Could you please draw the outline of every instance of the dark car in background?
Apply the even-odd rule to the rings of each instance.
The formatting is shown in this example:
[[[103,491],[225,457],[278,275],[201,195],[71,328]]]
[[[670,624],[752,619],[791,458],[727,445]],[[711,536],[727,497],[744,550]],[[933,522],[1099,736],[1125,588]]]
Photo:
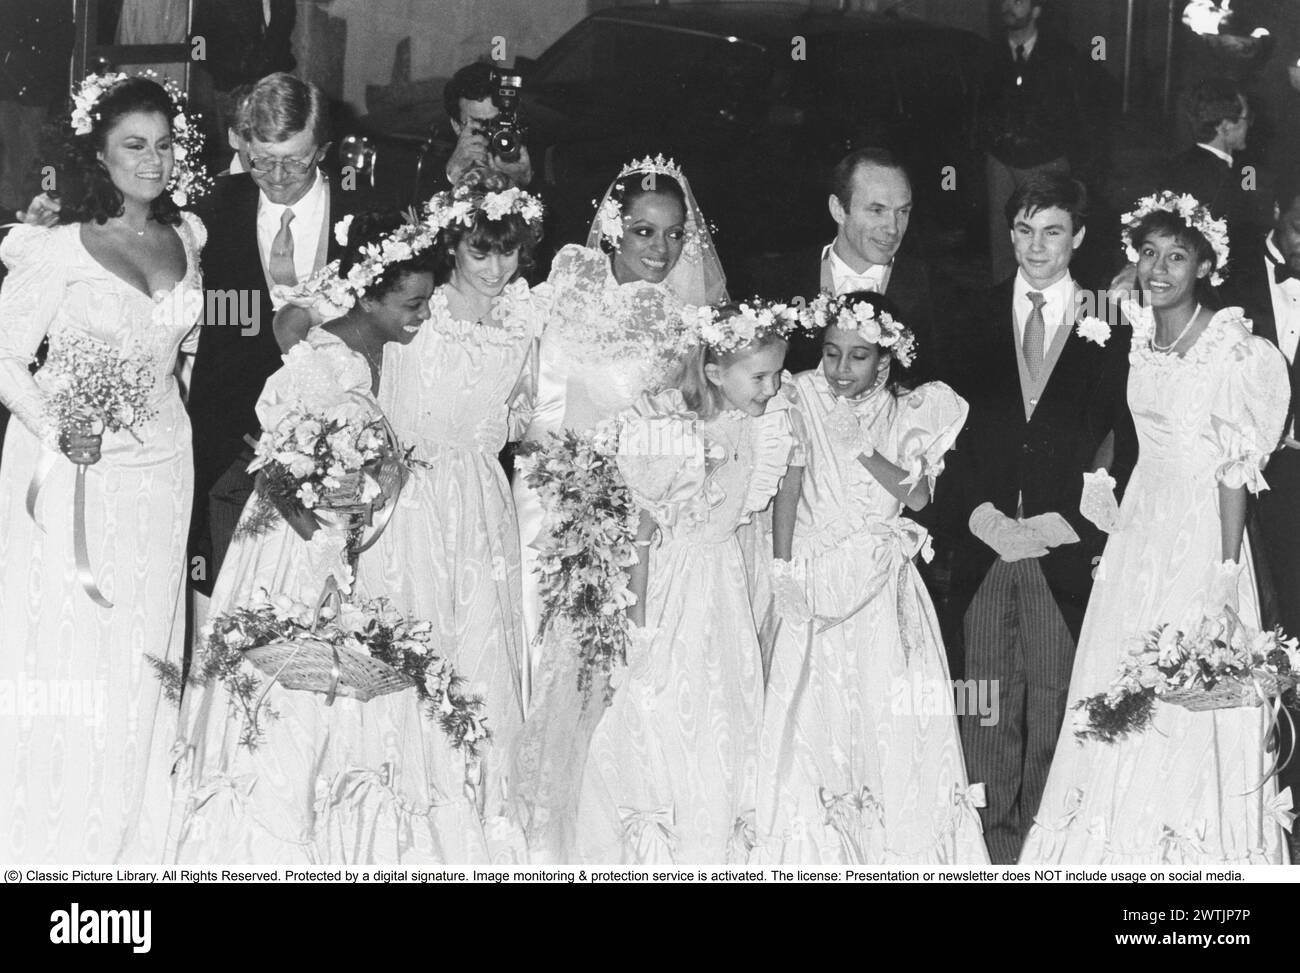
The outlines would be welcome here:
[[[551,208],[553,241],[583,241],[596,201],[620,166],[632,158],[661,152],[681,163],[710,222],[729,275],[740,284],[751,261],[763,255],[793,251],[832,235],[826,204],[829,170],[848,149],[869,144],[887,145],[902,155],[913,175],[916,214],[909,245],[949,244],[981,226],[983,177],[974,128],[975,107],[986,45],[977,35],[898,15],[816,11],[795,3],[732,3],[614,8],[586,17],[535,60],[515,63],[524,80],[522,106],[535,173],[534,186]],[[379,144],[378,179],[402,181],[399,191],[426,198],[433,187],[428,158],[439,168],[452,149],[439,86],[428,85],[423,99],[373,112],[362,124]],[[435,133],[420,185],[415,181],[417,146]]]

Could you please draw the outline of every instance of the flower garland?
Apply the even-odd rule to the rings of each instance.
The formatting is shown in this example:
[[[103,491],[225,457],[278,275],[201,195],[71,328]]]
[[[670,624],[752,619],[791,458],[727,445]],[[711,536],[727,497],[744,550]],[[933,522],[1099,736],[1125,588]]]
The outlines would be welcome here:
[[[627,586],[626,569],[638,562],[635,541],[639,513],[617,467],[618,426],[608,421],[588,431],[565,430],[563,434],[551,434],[546,442],[526,444],[519,456],[519,467],[547,510],[539,563],[543,610],[538,640],[558,621],[566,622],[579,657],[578,688],[585,695],[590,693],[598,675],[608,676],[616,666],[626,662],[631,629],[624,611],[636,601]],[[613,688],[606,682],[605,702],[612,700]]]
[[[464,693],[464,681],[446,657],[432,650],[432,623],[416,620],[396,610],[386,598],[357,602],[343,601],[338,608],[324,607],[318,621],[315,608],[282,595],[267,597],[264,591],[260,599],[214,618],[203,628],[203,645],[189,675],[190,685],[203,686],[219,680],[244,713],[240,744],[255,750],[265,735],[258,723],[256,702],[263,682],[245,664],[244,651],[278,642],[309,639],[367,655],[401,672],[413,683],[419,698],[428,704],[428,717],[439,724],[455,749],[465,749],[471,757],[478,757],[491,734],[485,723],[483,697]],[[150,655],[149,659],[170,701],[178,701],[182,675],[177,665]],[[279,717],[273,710],[261,710],[271,720]]]
[[[336,259],[325,265],[310,278],[293,289],[290,296],[297,303],[306,298],[321,298],[340,314],[354,307],[357,301],[382,275],[388,265],[406,261],[435,244],[439,230],[427,216],[422,219],[409,209],[406,214],[406,221],[376,243],[367,244],[359,250],[359,258],[344,277],[341,273],[341,261]],[[334,225],[335,240],[345,247],[353,216],[348,214]]]
[[[819,295],[807,306],[805,327],[820,329],[832,325],[842,330],[859,333],[866,341],[889,350],[896,361],[908,368],[916,358],[916,340],[913,332],[887,312],[880,311],[869,302],[864,301],[852,304],[842,298],[823,293]]]
[[[718,306],[687,307],[683,312],[683,317],[700,342],[723,354],[733,352],[764,336],[775,335],[784,338],[803,325],[805,320],[793,306],[779,302],[768,302],[758,297],[737,305],[738,311],[724,318]]]
[[[1235,690],[1248,697],[1272,688],[1284,689],[1295,683],[1291,673],[1300,672],[1300,655],[1295,638],[1287,638],[1280,629],[1264,632],[1244,625],[1230,609],[1220,614],[1204,616],[1188,633],[1166,623],[1148,632],[1137,645],[1130,648],[1108,690],[1075,703],[1074,735],[1079,739],[1112,743],[1150,727],[1156,701],[1180,702],[1218,690]]]
[[[213,180],[207,174],[202,162],[204,139],[199,127],[185,113],[186,96],[175,82],[148,69],[134,76],[121,73],[88,75],[72,93],[73,109],[69,120],[75,135],[89,135],[100,116],[95,107],[100,99],[114,86],[132,77],[142,77],[155,82],[165,90],[175,109],[171,122],[172,127],[174,164],[167,188],[174,203],[181,208],[211,190]]]
[[[541,200],[517,186],[500,191],[483,192],[470,184],[462,183],[451,190],[438,193],[427,202],[425,208],[429,224],[440,232],[456,222],[468,228],[473,226],[476,212],[483,212],[489,221],[499,221],[512,214],[519,215],[536,230],[540,225],[545,211]]]
[[[1210,283],[1217,287],[1223,283],[1223,270],[1227,266],[1230,254],[1226,220],[1214,218],[1208,208],[1189,194],[1179,195],[1167,190],[1139,200],[1136,208],[1122,216],[1122,224],[1125,229],[1125,252],[1130,263],[1136,264],[1139,260],[1139,253],[1128,238],[1146,216],[1161,210],[1176,214],[1189,228],[1198,232],[1207,240],[1216,257],[1216,267],[1210,278]]]

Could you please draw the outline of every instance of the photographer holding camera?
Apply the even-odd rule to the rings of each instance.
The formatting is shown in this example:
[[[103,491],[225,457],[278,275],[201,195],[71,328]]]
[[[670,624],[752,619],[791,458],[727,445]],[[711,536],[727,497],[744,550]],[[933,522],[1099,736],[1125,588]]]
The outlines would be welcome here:
[[[456,146],[445,167],[447,181],[453,186],[465,172],[474,167],[485,167],[502,173],[516,186],[527,189],[534,175],[515,106],[519,89],[518,76],[483,62],[476,62],[457,71],[444,87],[444,103],[453,132],[457,138]]]

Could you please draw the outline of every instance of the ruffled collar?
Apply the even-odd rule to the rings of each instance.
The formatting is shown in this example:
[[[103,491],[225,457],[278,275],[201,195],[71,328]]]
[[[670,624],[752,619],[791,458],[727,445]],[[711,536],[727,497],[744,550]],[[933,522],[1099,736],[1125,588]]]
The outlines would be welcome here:
[[[535,333],[534,319],[531,313],[530,290],[526,281],[521,278],[509,282],[494,302],[491,311],[483,319],[472,321],[457,319],[451,315],[447,296],[448,284],[437,287],[430,299],[431,318],[428,326],[438,333],[459,342],[484,345],[512,344],[525,336],[530,337]]]
[[[1222,353],[1253,333],[1253,324],[1240,307],[1227,307],[1216,312],[1191,348],[1183,355],[1159,352],[1150,346],[1155,328],[1154,317],[1150,308],[1129,309],[1127,314],[1133,329],[1130,350],[1130,363],[1135,364],[1142,363],[1155,367],[1168,368],[1183,365],[1199,366],[1217,359]]]

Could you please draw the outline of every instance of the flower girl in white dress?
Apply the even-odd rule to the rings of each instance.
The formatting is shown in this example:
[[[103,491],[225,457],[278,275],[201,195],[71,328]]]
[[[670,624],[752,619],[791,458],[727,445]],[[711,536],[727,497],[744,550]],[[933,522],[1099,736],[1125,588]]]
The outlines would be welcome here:
[[[912,391],[898,385],[898,373],[915,355],[913,334],[897,320],[888,299],[866,292],[816,299],[809,311],[824,329],[822,367],[796,376],[782,391],[805,434],[806,463],[799,492],[782,490],[773,512],[776,525],[795,519],[792,559],[773,562],[777,604],[783,617],[771,668],[761,738],[758,805],[760,857],[775,864],[967,864],[988,862],[976,811],[981,789],[967,786],[943,644],[933,607],[913,561],[930,550],[925,529],[902,513],[924,507],[967,413],[967,404],[943,383],[928,383]]]
[[[628,613],[636,628],[626,666],[614,670],[614,700],[594,732],[580,790],[576,840],[581,860],[593,863],[719,863],[746,860],[752,841],[758,732],[763,702],[763,678],[758,634],[738,528],[770,503],[795,454],[796,443],[786,411],[764,411],[779,389],[792,314],[784,308],[728,305],[699,312],[703,344],[685,361],[676,389],[644,396],[621,420],[618,466],[641,512],[639,565],[633,569],[631,587],[638,600]]]

